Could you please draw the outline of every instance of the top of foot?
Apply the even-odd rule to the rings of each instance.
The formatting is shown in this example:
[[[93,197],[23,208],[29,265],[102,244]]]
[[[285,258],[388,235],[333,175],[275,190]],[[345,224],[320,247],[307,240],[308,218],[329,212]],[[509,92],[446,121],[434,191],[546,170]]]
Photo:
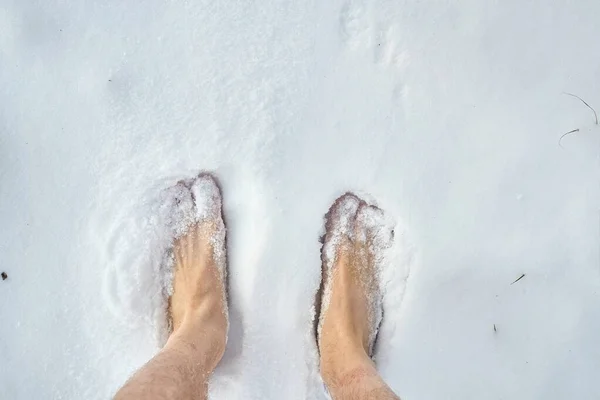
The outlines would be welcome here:
[[[372,355],[376,334],[381,321],[382,311],[378,269],[386,242],[390,237],[384,237],[386,233],[382,223],[383,213],[379,208],[369,205],[353,193],[347,193],[336,200],[326,215],[326,232],[322,252],[322,283],[321,306],[317,333],[319,349],[342,342],[359,349],[368,355]]]
[[[174,211],[174,218],[183,218],[179,226],[186,227],[178,230],[179,235],[175,237],[173,248],[174,263],[173,270],[173,292],[168,303],[174,331],[186,321],[210,318],[210,323],[221,328],[225,336],[228,324],[227,318],[226,281],[226,256],[225,227],[222,215],[222,202],[220,189],[213,175],[202,173],[192,181],[180,182],[177,186],[186,200],[182,210],[182,202],[178,203],[179,211]],[[187,199],[191,199],[192,207],[187,204]]]

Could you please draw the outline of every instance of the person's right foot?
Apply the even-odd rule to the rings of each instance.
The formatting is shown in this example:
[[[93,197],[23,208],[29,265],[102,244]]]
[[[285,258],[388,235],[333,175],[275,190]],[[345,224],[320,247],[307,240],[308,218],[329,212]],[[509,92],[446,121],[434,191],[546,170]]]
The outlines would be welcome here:
[[[377,272],[375,263],[378,249],[373,245],[375,233],[369,221],[381,213],[379,209],[368,204],[353,194],[347,193],[335,201],[326,216],[326,234],[322,252],[323,286],[318,332],[318,345],[320,352],[322,374],[325,381],[341,380],[347,372],[358,373],[355,366],[369,365],[369,370],[374,370],[370,355],[378,326],[381,318],[381,306]]]

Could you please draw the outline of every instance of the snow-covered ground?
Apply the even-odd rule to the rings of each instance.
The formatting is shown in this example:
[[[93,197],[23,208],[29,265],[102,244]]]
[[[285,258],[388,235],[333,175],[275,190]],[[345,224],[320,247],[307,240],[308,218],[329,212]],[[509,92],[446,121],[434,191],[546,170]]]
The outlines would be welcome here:
[[[202,170],[215,170],[223,184],[230,244],[231,326],[227,351],[210,384],[213,399],[321,399],[326,397],[318,373],[310,310],[320,278],[319,243],[324,214],[335,197],[348,189],[371,195],[397,222],[399,253],[386,287],[384,320],[375,358],[384,377],[404,399],[600,399],[600,320],[599,181],[600,129],[590,108],[564,91],[578,95],[600,111],[600,3],[590,0],[522,1],[276,0],[120,1],[0,0],[0,267],[9,277],[0,281],[0,399],[106,399],[159,348],[162,300],[156,262],[154,213],[161,190]]]

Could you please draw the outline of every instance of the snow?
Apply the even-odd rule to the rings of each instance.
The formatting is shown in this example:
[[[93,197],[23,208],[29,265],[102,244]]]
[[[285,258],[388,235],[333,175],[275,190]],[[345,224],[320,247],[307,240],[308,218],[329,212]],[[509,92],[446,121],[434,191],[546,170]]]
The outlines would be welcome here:
[[[224,210],[228,231],[231,323],[226,353],[210,383],[212,399],[323,399],[326,395],[319,377],[311,311],[320,276],[320,243],[324,215],[334,199],[349,189],[367,194],[396,221],[397,268],[385,276],[384,315],[374,356],[383,377],[403,399],[597,399],[600,395],[596,380],[600,366],[600,280],[598,163],[600,130],[590,109],[564,92],[573,93],[600,110],[599,3],[581,0],[484,2],[475,0],[415,2],[376,0],[288,1],[148,1],[144,3],[114,1],[0,0],[0,267],[9,277],[0,283],[0,399],[106,399],[160,347],[164,300],[156,239],[165,235],[157,224],[161,191],[204,170],[216,172],[223,187]]]

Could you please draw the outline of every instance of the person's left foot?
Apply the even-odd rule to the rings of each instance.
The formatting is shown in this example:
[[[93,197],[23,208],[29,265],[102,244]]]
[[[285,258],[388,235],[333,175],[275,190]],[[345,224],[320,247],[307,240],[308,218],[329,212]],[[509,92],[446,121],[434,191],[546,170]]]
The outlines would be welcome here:
[[[203,172],[191,184],[190,191],[194,201],[195,215],[186,232],[175,240],[173,251],[174,259],[173,292],[169,300],[169,308],[174,334],[183,326],[199,328],[203,335],[209,334],[212,342],[222,355],[226,342],[228,326],[226,288],[226,254],[225,227],[222,215],[222,202],[220,189],[213,176]]]

